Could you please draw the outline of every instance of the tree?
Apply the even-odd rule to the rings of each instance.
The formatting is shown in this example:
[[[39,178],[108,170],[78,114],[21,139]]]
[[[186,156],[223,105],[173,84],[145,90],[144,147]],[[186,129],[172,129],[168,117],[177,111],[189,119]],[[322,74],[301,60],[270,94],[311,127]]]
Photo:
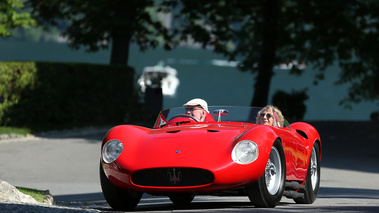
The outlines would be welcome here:
[[[108,48],[111,44],[111,53],[110,64],[116,64],[127,65],[129,56],[129,47],[131,43],[137,43],[142,51],[150,47],[156,47],[160,45],[160,41],[168,41],[164,44],[166,49],[170,49],[170,37],[168,29],[157,19],[154,19],[151,14],[154,7],[154,0],[130,0],[126,1],[122,0],[67,0],[63,1],[59,0],[28,0],[29,4],[33,9],[33,13],[40,23],[46,26],[57,26],[61,20],[68,20],[68,25],[63,34],[68,38],[70,48],[77,49],[82,46],[86,47],[86,51],[93,52]]]
[[[29,28],[35,25],[35,20],[31,18],[30,14],[26,12],[22,12],[23,8],[24,10],[24,5],[21,0],[0,0],[0,37],[7,37],[12,36],[12,34],[11,30],[15,29],[19,27],[25,28]]]
[[[181,32],[179,39],[184,40],[190,38],[199,43],[205,48],[211,48],[216,52],[224,54],[229,60],[240,60],[239,69],[256,73],[254,96],[250,105],[262,106],[267,104],[271,79],[274,74],[273,69],[275,64],[296,60],[314,65],[315,73],[315,83],[324,78],[326,68],[337,61],[343,69],[339,83],[353,83],[348,98],[342,103],[357,102],[364,100],[370,100],[374,101],[379,99],[379,64],[376,59],[378,58],[379,32],[379,2],[374,0],[311,0],[307,1],[287,0],[260,0],[250,1],[228,0],[212,1],[190,0],[181,0],[182,5],[176,17],[181,23],[177,30]],[[291,71],[294,74],[301,74],[301,70],[294,66]],[[165,4],[172,4],[176,0],[165,1]]]

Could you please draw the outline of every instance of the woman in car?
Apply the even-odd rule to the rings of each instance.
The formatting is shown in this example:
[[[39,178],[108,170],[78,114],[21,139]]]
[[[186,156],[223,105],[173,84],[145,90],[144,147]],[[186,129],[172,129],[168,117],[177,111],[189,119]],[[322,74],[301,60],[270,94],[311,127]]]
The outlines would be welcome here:
[[[283,127],[284,123],[284,118],[281,112],[277,107],[269,105],[268,105],[263,108],[257,113],[256,122],[258,124],[266,125]]]

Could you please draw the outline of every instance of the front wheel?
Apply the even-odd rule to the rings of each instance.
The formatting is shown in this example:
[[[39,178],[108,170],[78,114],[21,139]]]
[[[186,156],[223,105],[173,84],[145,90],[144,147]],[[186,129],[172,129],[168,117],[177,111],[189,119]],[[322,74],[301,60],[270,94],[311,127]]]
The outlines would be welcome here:
[[[275,207],[280,201],[282,197],[284,191],[286,171],[286,167],[284,151],[280,141],[276,140],[274,143],[271,150],[264,174],[261,177],[257,182],[247,188],[248,196],[252,204],[256,207],[262,207],[266,208],[271,207]]]
[[[305,182],[304,197],[300,198],[294,199],[295,202],[301,204],[309,204],[313,203],[316,199],[318,194],[320,183],[320,148],[319,146],[316,142],[313,147],[308,166],[308,169]]]
[[[122,189],[113,185],[106,176],[103,169],[101,162],[100,165],[100,178],[101,186],[103,193],[104,196],[107,202],[114,210],[123,211],[132,209],[136,207],[140,200],[142,196],[142,193],[134,191]]]

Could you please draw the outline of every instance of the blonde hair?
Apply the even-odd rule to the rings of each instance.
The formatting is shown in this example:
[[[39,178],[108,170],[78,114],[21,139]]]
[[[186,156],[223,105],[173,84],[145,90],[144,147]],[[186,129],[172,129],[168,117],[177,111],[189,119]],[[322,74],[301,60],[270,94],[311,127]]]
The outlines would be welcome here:
[[[269,112],[270,110],[273,114],[274,112],[276,113],[281,127],[285,126],[284,125],[284,116],[283,116],[281,111],[275,106],[270,105],[266,105],[265,107],[260,110],[257,114],[256,121],[256,123],[259,123],[259,117],[260,113],[261,113],[268,110]],[[274,122],[274,126],[277,126],[276,122]],[[275,121],[275,118],[274,119]]]

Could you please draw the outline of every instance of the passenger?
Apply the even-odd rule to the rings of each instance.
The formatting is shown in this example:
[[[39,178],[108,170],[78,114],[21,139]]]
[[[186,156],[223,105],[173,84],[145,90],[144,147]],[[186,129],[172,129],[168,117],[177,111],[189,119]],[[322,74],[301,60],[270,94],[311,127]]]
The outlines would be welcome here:
[[[283,127],[284,123],[284,118],[281,112],[277,107],[269,105],[267,105],[258,112],[257,115],[256,120],[257,124],[260,124],[274,126],[278,126]],[[277,120],[275,117],[274,113],[277,115]]]
[[[205,119],[207,115],[207,113],[209,113],[208,109],[208,105],[206,101],[202,99],[198,98],[194,98],[196,99],[193,99],[184,104],[183,106],[186,107],[186,114],[192,116],[198,120],[198,122],[204,122]]]

